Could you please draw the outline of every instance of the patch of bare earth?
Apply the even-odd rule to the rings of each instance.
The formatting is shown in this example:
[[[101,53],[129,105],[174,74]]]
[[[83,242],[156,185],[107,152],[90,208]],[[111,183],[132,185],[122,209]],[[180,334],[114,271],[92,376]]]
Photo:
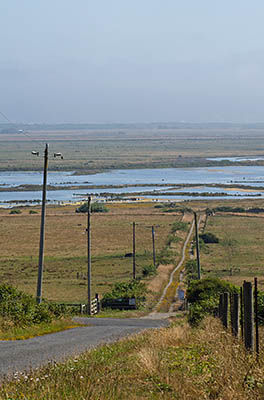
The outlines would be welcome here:
[[[166,283],[168,282],[170,275],[174,268],[174,264],[162,265],[161,263],[157,269],[157,274],[148,284],[148,290],[149,290],[155,293],[160,293]]]

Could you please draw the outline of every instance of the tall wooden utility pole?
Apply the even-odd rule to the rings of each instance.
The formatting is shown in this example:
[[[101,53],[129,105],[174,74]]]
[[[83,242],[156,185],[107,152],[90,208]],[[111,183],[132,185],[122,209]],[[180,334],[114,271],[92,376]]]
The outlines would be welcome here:
[[[44,247],[45,226],[45,222],[46,200],[47,179],[48,159],[48,144],[46,144],[46,146],[44,154],[44,165],[43,180],[42,201],[41,223],[40,234],[39,256],[38,274],[37,291],[37,302],[40,304],[42,300],[42,285],[43,269]]]
[[[91,226],[90,222],[91,212],[91,198],[92,197],[88,196],[87,209],[87,280],[88,286],[87,284],[88,296],[88,300],[87,311],[90,316],[91,314]]]
[[[135,245],[135,222],[133,222],[133,279],[136,279],[136,260]]]
[[[153,263],[155,269],[156,266],[156,261],[155,246],[155,230],[153,225],[152,227],[152,239],[153,255]]]
[[[196,246],[197,265],[198,269],[198,276],[197,276],[199,280],[201,279],[201,275],[200,260],[199,243],[198,227],[197,216],[196,212],[194,212],[195,228]]]

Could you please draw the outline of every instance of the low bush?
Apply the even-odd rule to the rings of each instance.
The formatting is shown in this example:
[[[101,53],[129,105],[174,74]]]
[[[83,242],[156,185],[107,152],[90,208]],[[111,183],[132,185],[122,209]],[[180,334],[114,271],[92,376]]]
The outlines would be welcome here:
[[[156,272],[156,267],[153,265],[148,265],[143,267],[142,272],[144,277],[156,275],[157,271]]]
[[[239,291],[238,287],[228,282],[223,281],[217,278],[207,278],[199,280],[194,280],[190,281],[186,294],[187,300],[190,306],[189,307],[188,320],[191,325],[197,325],[202,320],[205,315],[210,314],[214,315],[218,307],[220,294],[225,292],[234,293],[238,293]]]
[[[173,223],[171,231],[172,233],[176,233],[178,231],[186,231],[188,228],[188,223],[180,221],[177,221]]]
[[[11,215],[20,214],[22,213],[20,209],[12,209],[10,212]]]
[[[39,324],[43,322],[51,322],[52,319],[58,318],[63,315],[63,311],[60,306],[56,305],[51,305],[45,301],[38,305],[34,297],[24,293],[9,285],[4,284],[0,286],[0,315],[4,320],[6,324],[8,320],[13,326],[23,327],[28,326],[35,324]]]
[[[143,300],[141,301],[145,300],[145,297],[147,293],[147,288],[145,284],[146,283],[141,282],[138,280],[132,280],[128,282],[123,282],[115,283],[111,291],[104,294],[103,299],[102,297],[102,302],[106,299],[131,298],[137,298]]]
[[[109,210],[104,204],[97,202],[91,204],[91,212],[94,213],[105,213],[109,211]],[[88,205],[86,202],[76,209],[77,214],[78,213],[86,213],[88,210]]]
[[[30,214],[38,214],[38,212],[34,210],[30,210],[29,213]]]
[[[165,264],[163,265],[169,264],[173,264],[176,256],[178,255],[174,252],[166,248],[163,249],[163,251],[162,249],[158,255],[157,260],[158,264]]]
[[[213,243],[219,243],[219,239],[218,238],[215,234],[208,232],[209,233],[200,234],[199,237],[200,238],[202,239],[204,243],[208,244]]]
[[[237,213],[235,212],[241,213],[245,212],[245,209],[243,207],[239,207],[223,206],[219,206],[214,208],[213,207],[212,212],[233,212]]]
[[[177,243],[183,240],[181,239],[183,238],[177,237],[179,236],[169,235],[166,240],[166,246],[168,246],[168,247],[173,243]]]

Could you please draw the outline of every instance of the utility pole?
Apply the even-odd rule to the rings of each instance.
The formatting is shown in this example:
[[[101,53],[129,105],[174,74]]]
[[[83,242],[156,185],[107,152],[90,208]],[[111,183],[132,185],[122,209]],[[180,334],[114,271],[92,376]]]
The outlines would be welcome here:
[[[87,286],[88,294],[88,300],[87,311],[90,316],[91,314],[91,226],[90,222],[91,214],[91,198],[92,197],[88,196],[87,209],[87,278],[88,288]]]
[[[48,159],[48,144],[46,144],[44,155],[44,166],[43,179],[42,200],[41,225],[40,232],[39,258],[38,272],[37,293],[37,303],[40,304],[42,300],[42,285],[43,269],[44,247],[45,226],[45,222],[46,200],[47,179]]]
[[[48,159],[48,150],[49,148],[47,143],[46,145],[44,155],[44,164],[43,177],[42,200],[41,222],[40,233],[39,258],[38,271],[37,293],[36,298],[38,304],[40,304],[42,300],[42,285],[43,269],[44,249],[45,227],[45,221],[46,201],[47,181]],[[63,159],[63,155],[60,153],[54,153],[54,158],[58,157]],[[35,156],[39,156],[39,151],[31,151],[31,154]]]
[[[201,277],[200,258],[199,246],[199,242],[198,227],[197,216],[196,212],[194,212],[195,228],[196,246],[197,265],[198,269],[198,278],[200,281]]]
[[[133,222],[133,279],[136,279],[136,260],[135,245],[135,222]]]
[[[153,263],[155,269],[156,266],[156,261],[155,246],[155,230],[153,225],[152,227],[152,239],[153,255]]]

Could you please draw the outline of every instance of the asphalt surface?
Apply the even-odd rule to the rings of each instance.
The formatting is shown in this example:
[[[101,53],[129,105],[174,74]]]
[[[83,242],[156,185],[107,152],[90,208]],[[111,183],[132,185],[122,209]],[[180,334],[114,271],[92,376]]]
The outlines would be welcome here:
[[[145,318],[141,319],[121,319],[99,318],[75,318],[75,320],[87,326],[72,329],[56,333],[19,341],[0,341],[0,376],[12,375],[16,372],[21,372],[36,368],[55,361],[60,361],[72,355],[76,355],[88,349],[94,348],[100,344],[112,342],[128,335],[139,332],[146,329],[163,327],[168,325],[167,320],[149,319]]]

